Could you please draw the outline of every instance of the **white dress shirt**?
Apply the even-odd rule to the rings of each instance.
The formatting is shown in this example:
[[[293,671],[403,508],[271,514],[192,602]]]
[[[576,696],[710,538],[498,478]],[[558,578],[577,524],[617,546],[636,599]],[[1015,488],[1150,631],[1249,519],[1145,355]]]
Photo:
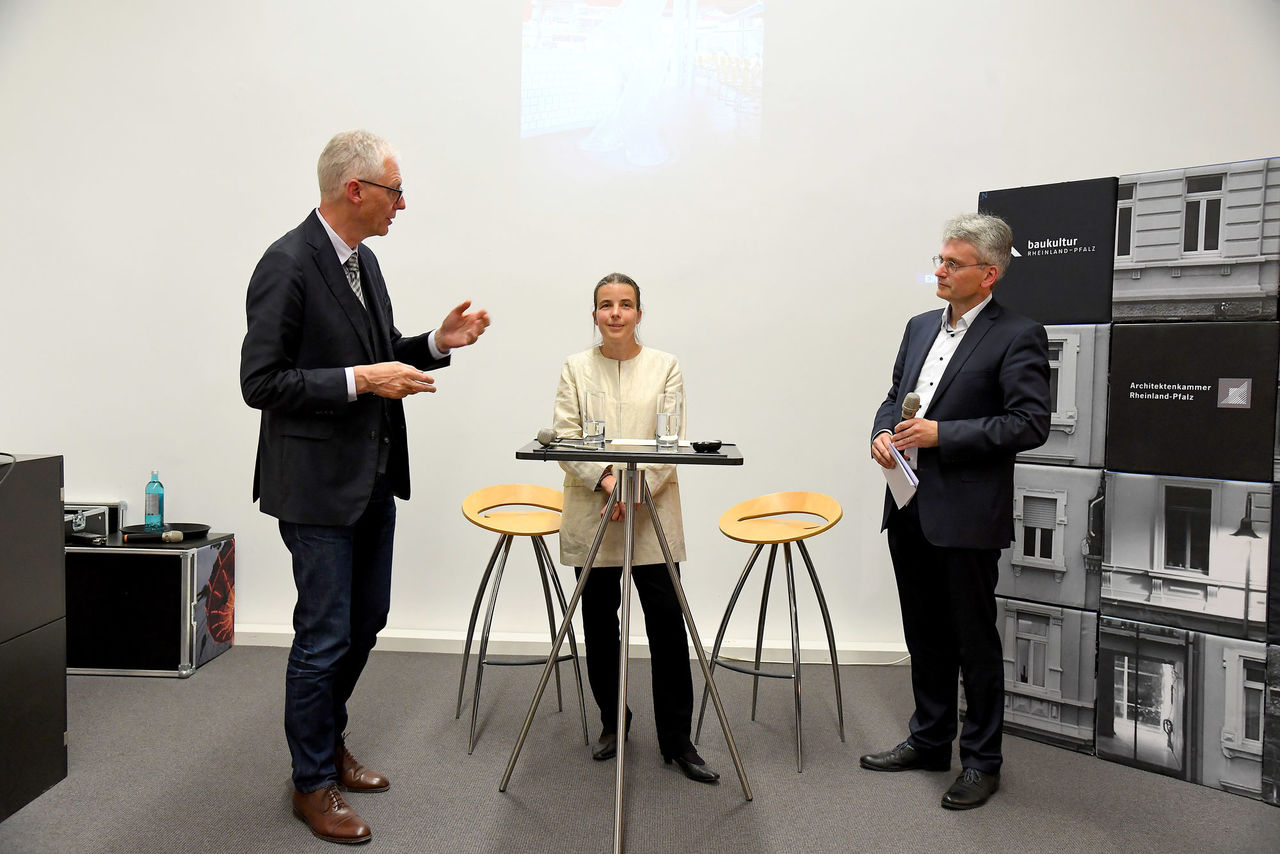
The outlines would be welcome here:
[[[941,321],[938,333],[923,363],[914,391],[920,396],[920,406],[915,417],[925,418],[939,382],[966,332],[992,298],[989,294],[984,300],[962,315],[957,321],[954,330],[950,324],[952,307],[948,305],[941,313]],[[916,447],[905,449],[902,454],[913,469],[917,468]]]
[[[344,266],[351,255],[356,253],[357,249],[347,246],[344,240],[336,233],[317,208],[315,212],[331,241],[340,266]],[[349,366],[345,370],[348,394],[348,402],[354,402],[357,398],[354,367]],[[434,337],[434,329],[428,339],[429,349],[434,359],[443,359],[451,350],[441,350],[437,347]]]

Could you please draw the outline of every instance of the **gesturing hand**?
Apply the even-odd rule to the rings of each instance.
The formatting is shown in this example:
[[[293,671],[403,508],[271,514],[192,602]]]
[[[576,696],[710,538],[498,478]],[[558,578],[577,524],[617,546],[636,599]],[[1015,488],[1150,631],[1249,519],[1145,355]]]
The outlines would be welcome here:
[[[381,397],[399,399],[422,392],[435,392],[434,381],[431,376],[410,365],[399,362],[386,362],[369,365],[355,366],[353,370],[355,377],[357,394],[372,393]]]
[[[487,310],[482,309],[468,314],[467,310],[472,303],[468,300],[455,307],[445,318],[435,332],[435,344],[442,350],[448,350],[473,344],[491,323]]]

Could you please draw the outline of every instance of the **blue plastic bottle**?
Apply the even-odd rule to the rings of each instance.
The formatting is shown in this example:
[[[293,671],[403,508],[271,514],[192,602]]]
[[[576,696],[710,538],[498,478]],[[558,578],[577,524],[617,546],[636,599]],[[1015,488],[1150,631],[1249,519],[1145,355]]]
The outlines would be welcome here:
[[[145,522],[145,530],[158,532],[164,530],[164,488],[158,477],[158,470],[153,470],[149,481],[145,488],[144,504]]]

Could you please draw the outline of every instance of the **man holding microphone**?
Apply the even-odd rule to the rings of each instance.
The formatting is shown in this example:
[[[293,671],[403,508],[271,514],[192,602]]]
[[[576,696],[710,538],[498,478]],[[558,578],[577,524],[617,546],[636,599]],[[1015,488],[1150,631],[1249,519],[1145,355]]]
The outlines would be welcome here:
[[[860,766],[875,771],[948,770],[958,725],[958,675],[963,675],[967,709],[958,747],[963,771],[941,799],[945,809],[981,807],[999,787],[1003,709],[1003,654],[994,616],[999,554],[1013,539],[1013,474],[1016,453],[1040,446],[1048,435],[1051,411],[1047,336],[1042,325],[1005,309],[992,296],[1012,257],[1012,232],[999,217],[973,213],[955,217],[944,226],[942,248],[935,258],[937,295],[949,304],[909,320],[893,369],[891,389],[874,417],[871,456],[885,469],[896,466],[891,447],[905,454],[920,480],[914,497],[901,509],[886,492],[883,522],[894,567],[911,667],[915,705],[907,739],[892,749],[860,757]],[[918,412],[909,405],[908,395],[918,396]]]

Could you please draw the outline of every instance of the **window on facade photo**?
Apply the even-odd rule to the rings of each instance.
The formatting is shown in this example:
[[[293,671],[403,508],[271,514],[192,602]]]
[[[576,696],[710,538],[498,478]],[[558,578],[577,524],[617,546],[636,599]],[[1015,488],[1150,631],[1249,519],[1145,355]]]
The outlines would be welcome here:
[[[1105,752],[1133,759],[1137,762],[1170,770],[1179,770],[1182,765],[1182,668],[1174,661],[1120,653],[1114,657],[1112,705],[1112,729],[1114,738]]]
[[[1047,616],[1019,612],[1017,616],[1016,656],[1016,680],[1021,683],[1043,688],[1046,684],[1046,661],[1048,645],[1049,620]]]
[[[1118,187],[1115,244],[1117,258],[1128,258],[1132,252],[1134,184],[1122,184]]]
[[[1207,575],[1209,571],[1210,539],[1212,506],[1212,492],[1208,489],[1170,485],[1165,487],[1164,528],[1164,568],[1197,571]]]
[[[1242,698],[1243,724],[1242,730],[1244,740],[1261,747],[1263,723],[1263,699],[1265,688],[1265,661],[1245,658],[1243,664]]]
[[[1054,536],[1057,525],[1057,501],[1053,498],[1027,495],[1023,499],[1023,556],[1051,560],[1054,556]]]
[[[1050,340],[1048,344],[1050,372],[1050,398],[1052,410],[1050,415],[1057,415],[1059,410],[1058,399],[1063,347],[1063,340]]]
[[[1188,177],[1186,181],[1186,197],[1184,207],[1183,251],[1187,253],[1206,252],[1218,252],[1222,216],[1223,174],[1215,175]]]
[[[1077,373],[1081,342],[1081,334],[1050,328],[1048,334],[1050,381],[1051,429],[1070,435],[1075,433],[1078,419],[1077,394]]]

